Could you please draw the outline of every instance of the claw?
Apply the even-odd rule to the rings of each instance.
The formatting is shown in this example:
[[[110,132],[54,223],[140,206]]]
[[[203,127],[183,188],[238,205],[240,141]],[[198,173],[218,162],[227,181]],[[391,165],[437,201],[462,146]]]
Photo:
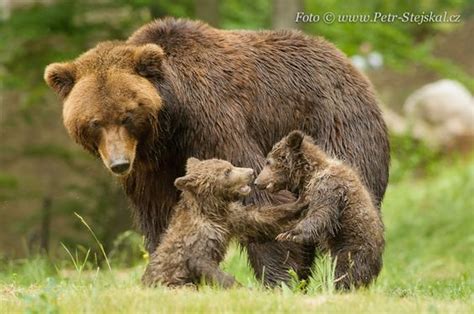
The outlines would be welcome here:
[[[289,238],[288,232],[283,232],[285,233],[279,233],[281,234],[277,235],[276,240],[279,241],[287,241]]]
[[[275,239],[278,241],[289,241],[297,243],[303,243],[304,241],[304,237],[301,231],[294,229],[289,231],[281,233],[278,235],[277,235]]]

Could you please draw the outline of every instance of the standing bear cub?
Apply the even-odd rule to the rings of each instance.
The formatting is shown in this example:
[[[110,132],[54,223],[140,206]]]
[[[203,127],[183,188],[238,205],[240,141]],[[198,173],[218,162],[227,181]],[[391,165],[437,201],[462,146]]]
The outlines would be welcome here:
[[[189,158],[186,167],[186,176],[175,179],[175,186],[182,191],[180,199],[174,209],[173,216],[160,244],[151,256],[150,262],[142,279],[143,283],[148,286],[153,286],[160,284],[167,286],[179,286],[196,284],[203,280],[227,288],[232,286],[236,283],[233,277],[225,273],[218,266],[223,259],[232,234],[228,216],[232,208],[240,208],[240,200],[251,192],[250,185],[254,178],[253,169],[235,167],[227,161],[215,159],[201,161],[195,158]]]
[[[312,138],[299,131],[293,131],[274,146],[267,157],[266,164],[255,181],[257,187],[273,192],[285,189],[297,194],[303,201],[299,220],[286,231],[279,234],[276,240],[319,245],[322,252],[330,252],[336,262],[335,277],[335,284],[338,289],[348,289],[352,287],[367,286],[376,278],[382,267],[382,255],[384,247],[383,224],[379,212],[375,206],[374,201],[354,170],[342,162],[328,157],[314,142]]]

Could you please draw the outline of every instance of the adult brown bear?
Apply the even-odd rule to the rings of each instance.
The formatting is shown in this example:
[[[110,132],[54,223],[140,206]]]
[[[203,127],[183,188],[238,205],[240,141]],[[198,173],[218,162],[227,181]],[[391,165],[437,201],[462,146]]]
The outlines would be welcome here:
[[[328,154],[347,161],[357,169],[379,207],[388,182],[389,147],[385,125],[369,83],[334,46],[322,39],[308,36],[296,31],[227,31],[215,29],[201,22],[169,18],[155,21],[139,29],[125,42],[109,42],[100,44],[71,62],[50,64],[45,71],[45,81],[64,99],[63,116],[65,126],[72,138],[92,153],[100,157],[108,169],[118,176],[135,208],[135,214],[150,251],[154,250],[170,217],[170,210],[177,200],[178,193],[173,184],[175,178],[183,175],[187,157],[226,159],[237,166],[253,168],[259,172],[271,146],[292,130],[299,129],[312,136]],[[292,266],[304,278],[314,258],[314,247],[284,244],[256,239],[245,244],[248,250],[250,262],[258,277],[270,284],[288,279],[287,269]],[[264,202],[276,197],[257,191],[249,197],[248,202]]]

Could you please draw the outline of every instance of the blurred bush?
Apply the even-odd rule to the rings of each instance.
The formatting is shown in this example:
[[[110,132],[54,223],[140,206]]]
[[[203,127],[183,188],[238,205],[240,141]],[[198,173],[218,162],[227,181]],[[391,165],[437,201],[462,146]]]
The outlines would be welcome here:
[[[148,253],[145,248],[144,243],[144,237],[133,231],[129,230],[118,235],[114,241],[111,249],[109,255],[112,265],[116,267],[129,267],[137,265],[148,259]]]
[[[433,174],[442,159],[440,152],[431,148],[422,141],[414,139],[408,132],[407,134],[397,135],[391,134],[391,154],[390,177],[390,183],[396,183],[408,178],[425,177]]]

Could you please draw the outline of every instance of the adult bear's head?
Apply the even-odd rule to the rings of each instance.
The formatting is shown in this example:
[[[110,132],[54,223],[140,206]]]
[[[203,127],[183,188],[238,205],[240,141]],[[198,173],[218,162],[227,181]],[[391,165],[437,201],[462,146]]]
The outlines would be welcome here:
[[[162,105],[162,100],[154,84],[162,77],[163,50],[159,46],[152,44],[148,44],[141,46],[128,45],[121,42],[105,42],[90,50],[71,62],[61,63],[54,63],[47,66],[44,76],[46,83],[63,99],[63,120],[66,128],[73,139],[95,155],[100,156],[106,167],[115,175],[122,176],[129,174],[132,169],[136,154],[137,146],[146,141],[151,140],[157,136],[158,122],[158,115]]]

